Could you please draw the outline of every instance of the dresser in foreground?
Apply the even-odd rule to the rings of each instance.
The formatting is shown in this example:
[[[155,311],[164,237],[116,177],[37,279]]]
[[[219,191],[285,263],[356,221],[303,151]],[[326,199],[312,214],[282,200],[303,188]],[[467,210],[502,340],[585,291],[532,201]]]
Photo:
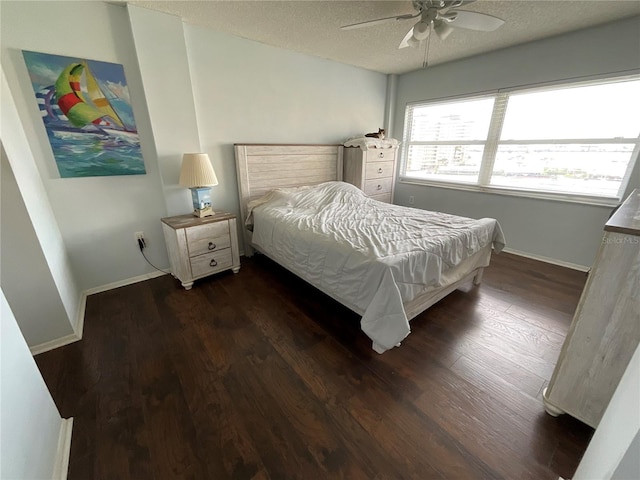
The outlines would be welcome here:
[[[546,412],[554,416],[566,413],[596,428],[640,340],[640,189],[636,189],[606,224],[601,245],[583,292],[550,382],[543,395]]]
[[[173,276],[180,280],[184,289],[191,289],[195,280],[226,270],[230,269],[235,273],[239,273],[240,265],[236,221],[235,215],[223,212],[219,212],[211,216],[199,218],[191,214],[162,218],[162,225]]]

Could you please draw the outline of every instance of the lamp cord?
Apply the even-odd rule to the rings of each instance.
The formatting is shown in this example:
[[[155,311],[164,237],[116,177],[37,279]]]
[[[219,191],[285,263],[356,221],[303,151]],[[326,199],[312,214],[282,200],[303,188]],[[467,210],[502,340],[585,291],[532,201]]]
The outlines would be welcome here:
[[[147,263],[155,269],[166,274],[171,274],[171,272],[166,271],[157,267],[152,263],[150,261],[146,256],[144,252],[144,248],[146,247],[146,243],[143,239],[139,239],[138,241],[140,252],[145,260],[147,261]]]

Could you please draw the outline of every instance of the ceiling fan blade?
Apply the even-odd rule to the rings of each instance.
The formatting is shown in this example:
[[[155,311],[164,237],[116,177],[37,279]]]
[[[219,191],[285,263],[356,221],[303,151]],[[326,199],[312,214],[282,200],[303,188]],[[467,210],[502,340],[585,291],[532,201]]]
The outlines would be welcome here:
[[[411,46],[408,42],[413,36],[414,29],[412,27],[405,36],[401,42],[398,48],[399,49],[401,49],[406,48]]]
[[[393,21],[397,21],[409,19],[414,18],[420,15],[420,13],[414,14],[409,14],[378,19],[362,22],[347,25],[340,27],[343,30],[348,30],[377,25]]]
[[[494,31],[505,23],[503,19],[489,15],[476,12],[466,11],[455,11],[456,17],[448,23],[453,27],[463,28],[480,31]]]
[[[461,7],[474,2],[475,0],[445,0],[444,8],[447,9],[453,9]]]

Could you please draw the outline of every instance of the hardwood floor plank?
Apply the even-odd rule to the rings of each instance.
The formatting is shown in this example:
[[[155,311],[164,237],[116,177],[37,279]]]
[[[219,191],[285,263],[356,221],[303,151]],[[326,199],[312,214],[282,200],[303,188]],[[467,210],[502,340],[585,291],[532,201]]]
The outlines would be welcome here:
[[[571,477],[593,431],[575,419],[550,417],[543,413],[539,392],[548,381],[585,279],[582,273],[502,254],[486,272],[481,287],[464,286],[410,322],[412,331],[401,347],[379,355],[371,350],[371,341],[360,331],[359,316],[262,256],[244,260],[240,274],[224,273],[196,282],[192,290],[186,291],[169,275],[88,297],[83,341],[35,357],[62,415],[75,417],[68,479],[213,478],[217,479],[346,478],[350,479],[513,478],[557,479]]]

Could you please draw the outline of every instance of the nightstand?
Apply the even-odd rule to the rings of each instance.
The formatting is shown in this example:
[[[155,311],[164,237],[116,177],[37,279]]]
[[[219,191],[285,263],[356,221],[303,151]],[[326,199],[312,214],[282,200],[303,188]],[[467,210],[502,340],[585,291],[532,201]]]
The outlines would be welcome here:
[[[235,215],[223,212],[219,212],[211,216],[199,218],[191,214],[162,218],[162,225],[173,276],[180,280],[184,288],[190,290],[195,280],[223,271],[231,269],[235,273],[239,273],[240,265],[236,221]]]

